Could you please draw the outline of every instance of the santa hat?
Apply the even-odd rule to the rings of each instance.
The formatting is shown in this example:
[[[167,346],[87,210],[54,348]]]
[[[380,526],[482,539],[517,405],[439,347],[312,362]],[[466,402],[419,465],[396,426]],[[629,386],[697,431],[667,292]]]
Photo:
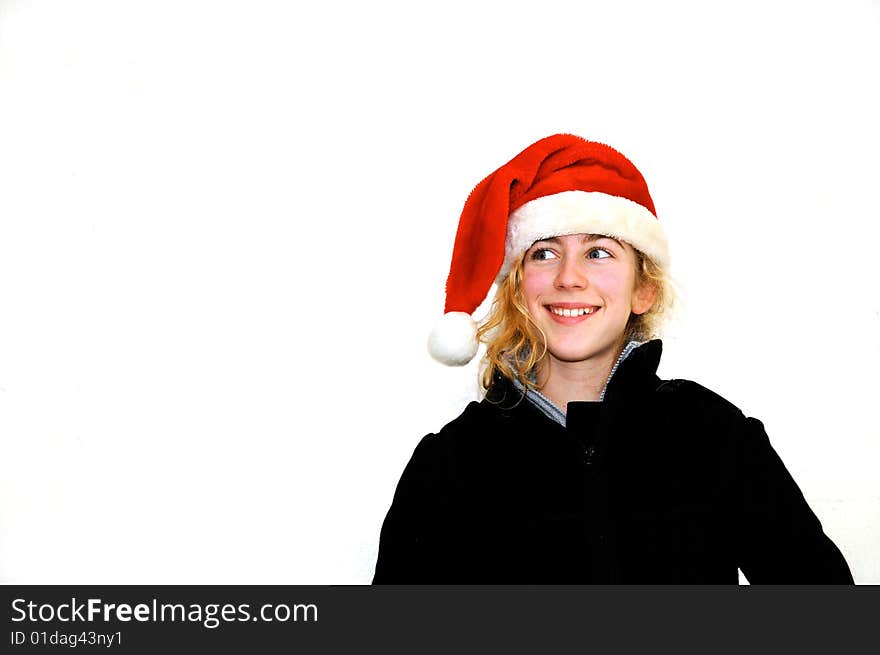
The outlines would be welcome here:
[[[668,245],[643,176],[627,158],[609,146],[567,134],[558,134],[543,139],[530,146],[478,184],[468,198],[461,213],[446,290],[445,314],[437,323],[429,339],[429,351],[436,360],[448,365],[465,365],[472,359],[477,350],[476,325],[471,315],[488,295],[493,282],[500,282],[535,241],[560,235],[586,233],[610,236],[629,243],[664,270],[669,264]]]

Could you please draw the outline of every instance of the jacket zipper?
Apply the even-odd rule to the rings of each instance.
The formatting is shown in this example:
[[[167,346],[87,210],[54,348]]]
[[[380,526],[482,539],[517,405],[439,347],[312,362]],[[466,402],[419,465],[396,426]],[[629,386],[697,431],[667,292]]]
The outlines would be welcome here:
[[[611,370],[601,394],[600,395],[600,401],[604,401],[605,394],[613,376],[623,360],[633,350],[644,342],[634,342],[637,344],[630,348],[628,344],[621,353]],[[592,465],[596,452],[595,444],[590,444],[585,449],[585,465]]]
[[[584,462],[587,466],[592,465],[595,454],[595,446],[591,445],[585,449],[585,458]]]

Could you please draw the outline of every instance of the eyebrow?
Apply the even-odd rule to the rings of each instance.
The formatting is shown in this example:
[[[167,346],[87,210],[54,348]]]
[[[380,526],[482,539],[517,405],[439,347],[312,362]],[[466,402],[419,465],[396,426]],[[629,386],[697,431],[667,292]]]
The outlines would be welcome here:
[[[619,246],[623,248],[622,243],[617,239],[608,235],[594,234],[585,234],[582,240],[582,243],[593,242],[602,239],[609,239],[615,242]],[[540,239],[533,244],[549,242],[557,244],[561,244],[561,239],[558,237],[551,237],[544,239]]]

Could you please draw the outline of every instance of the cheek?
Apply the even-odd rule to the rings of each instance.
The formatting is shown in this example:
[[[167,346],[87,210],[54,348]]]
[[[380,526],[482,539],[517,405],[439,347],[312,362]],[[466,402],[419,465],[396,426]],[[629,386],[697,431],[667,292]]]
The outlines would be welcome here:
[[[523,297],[528,307],[534,307],[537,302],[538,297],[547,287],[547,276],[537,272],[526,270],[523,276],[523,283],[522,287]]]
[[[593,275],[591,281],[593,285],[604,297],[607,302],[613,302],[619,304],[630,304],[634,279],[620,273],[620,271],[609,270],[599,272]]]

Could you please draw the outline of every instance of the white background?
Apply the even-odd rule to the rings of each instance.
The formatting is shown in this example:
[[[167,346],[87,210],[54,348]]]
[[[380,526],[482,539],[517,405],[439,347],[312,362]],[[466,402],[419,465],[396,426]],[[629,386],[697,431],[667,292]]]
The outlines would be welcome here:
[[[536,139],[563,130],[608,143],[630,156],[647,179],[673,248],[673,274],[684,289],[685,306],[668,332],[660,375],[699,380],[765,423],[769,436],[861,583],[880,583],[880,482],[878,237],[880,5],[866,0],[811,2],[479,2],[435,4],[409,2],[6,1],[0,11],[0,581],[27,583],[242,583],[359,584],[371,580],[380,526],[400,474],[418,439],[452,419],[476,393],[476,366],[448,370],[428,359],[424,340],[440,312],[458,214],[476,182]]]

